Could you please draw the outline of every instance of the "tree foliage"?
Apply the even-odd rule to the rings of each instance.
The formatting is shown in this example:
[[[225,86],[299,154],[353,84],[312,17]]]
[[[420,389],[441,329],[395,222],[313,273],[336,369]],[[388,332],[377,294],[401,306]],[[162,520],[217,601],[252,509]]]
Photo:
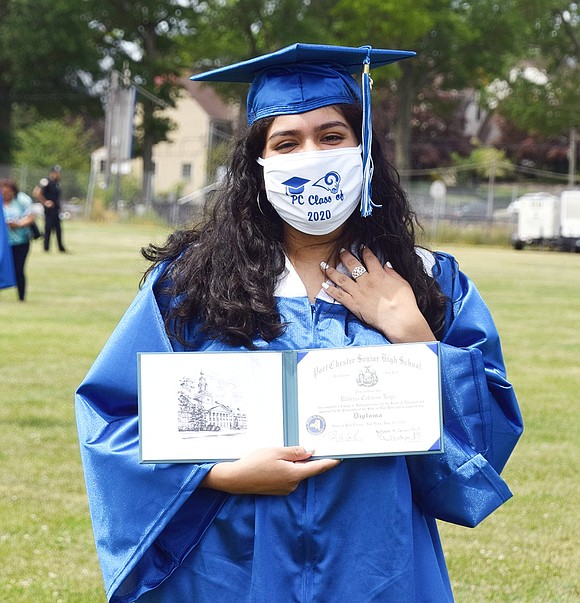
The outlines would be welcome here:
[[[465,121],[462,110],[463,98],[459,92],[444,92],[440,90],[425,90],[419,94],[417,100],[413,105],[411,117],[411,150],[410,154],[411,164],[411,169],[422,169],[447,166],[451,164],[453,153],[463,156],[469,155],[472,149],[472,142],[465,132]]]
[[[482,86],[505,70],[504,58],[511,55],[517,45],[519,17],[514,8],[515,0],[509,0],[499,3],[495,0],[482,0],[459,2],[452,0],[338,0],[330,9],[335,20],[332,26],[335,38],[350,44],[360,44],[361,32],[365,42],[377,47],[391,47],[415,50],[418,57],[397,64],[395,68],[385,69],[385,77],[375,70],[372,77],[380,84],[384,77],[389,78],[388,84],[382,88],[395,100],[396,108],[392,115],[391,135],[395,142],[396,164],[401,168],[409,167],[412,114],[414,105],[418,104],[418,97],[426,90],[449,90]]]
[[[12,110],[15,103],[25,106],[37,107],[44,117],[60,116],[67,108],[77,113],[94,112],[99,108],[98,98],[90,95],[87,84],[91,81],[91,74],[98,70],[97,57],[93,40],[84,20],[84,1],[72,0],[3,0],[0,4],[0,162],[8,162],[12,157],[14,149],[14,137],[12,131]]]
[[[16,134],[16,140],[18,148],[15,154],[15,160],[18,165],[28,167],[27,174],[38,177],[38,173],[47,176],[50,165],[60,165],[63,169],[63,182],[64,194],[68,197],[85,195],[87,188],[87,176],[89,172],[91,151],[95,148],[95,140],[92,130],[87,128],[85,120],[81,117],[68,114],[63,119],[43,119]]]
[[[360,0],[5,0],[0,5],[0,162],[11,160],[14,148],[12,108],[18,106],[20,116],[62,117],[67,109],[81,116],[101,109],[99,102],[109,70],[128,68],[139,89],[142,118],[137,135],[146,173],[152,173],[152,145],[169,137],[171,126],[154,98],[172,106],[179,92],[178,78],[195,69],[206,69],[257,56],[298,41],[318,43],[410,49],[417,51],[417,57],[374,72],[373,105],[381,135],[397,143],[396,165],[408,168],[411,146],[414,122],[428,116],[431,139],[449,117],[448,108],[433,99],[464,88],[488,90],[492,82],[505,82],[508,93],[494,99],[498,110],[524,132],[556,135],[578,122],[578,63],[580,59],[578,32],[578,4],[557,0]],[[248,87],[220,85],[222,92],[243,102]],[[546,84],[523,77],[530,65],[546,76]],[[451,129],[457,136],[461,125],[455,121]]]
[[[296,41],[357,46],[367,44],[380,48],[397,48],[417,50],[417,57],[383,69],[373,71],[375,113],[387,116],[388,128],[397,148],[397,166],[407,168],[410,147],[412,108],[425,88],[449,89],[467,86],[480,87],[505,72],[503,57],[511,56],[516,49],[521,16],[516,10],[516,0],[497,1],[481,0],[460,3],[453,0],[320,0],[315,2],[303,0],[208,0],[196,37],[185,43],[197,53],[199,69],[223,65],[271,51]],[[233,87],[224,85],[220,88],[231,93]]]
[[[507,157],[506,152],[501,150],[490,147],[477,147],[466,157],[453,153],[452,154],[453,163],[454,167],[463,168],[467,167],[472,169],[465,172],[488,181],[492,175],[497,179],[501,179],[505,178],[513,173],[513,166]]]
[[[153,147],[156,143],[166,140],[173,124],[161,112],[166,106],[173,106],[180,89],[178,79],[186,68],[180,48],[179,38],[193,35],[198,13],[194,8],[194,4],[169,0],[85,0],[86,19],[90,28],[95,34],[98,40],[97,48],[101,56],[101,66],[107,70],[114,68],[120,71],[129,70],[132,78],[139,84],[139,102],[142,108],[136,134],[143,161],[145,177],[143,195],[148,200],[150,193],[150,178],[154,170],[152,155]]]
[[[92,132],[86,129],[84,122],[80,117],[74,118],[69,116],[66,120],[49,119],[41,121],[17,134],[19,149],[16,154],[16,160],[19,164],[39,168],[47,169],[49,165],[58,164],[65,167],[67,171],[87,172],[89,168],[90,153],[94,146]]]
[[[493,105],[498,107],[499,111],[522,130],[546,136],[559,135],[571,128],[580,126],[580,15],[578,4],[551,0],[534,0],[525,4],[528,17],[525,44],[518,55],[514,55],[512,69],[503,81],[498,82],[488,95]]]
[[[317,3],[310,0],[206,0],[199,15],[195,35],[181,39],[183,56],[188,58],[194,71],[201,71],[230,64],[258,56],[297,42],[326,43],[320,22],[312,12]],[[221,94],[238,102],[244,108],[248,86],[224,83],[213,85]],[[242,110],[240,125],[243,125],[245,116]]]

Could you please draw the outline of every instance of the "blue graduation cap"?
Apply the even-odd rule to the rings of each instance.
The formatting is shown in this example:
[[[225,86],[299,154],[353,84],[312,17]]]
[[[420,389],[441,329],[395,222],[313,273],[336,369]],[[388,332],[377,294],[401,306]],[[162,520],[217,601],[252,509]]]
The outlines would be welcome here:
[[[366,217],[372,213],[372,206],[370,185],[372,177],[372,159],[370,154],[372,139],[370,92],[371,88],[370,67],[378,67],[415,56],[415,52],[398,50],[374,49],[370,46],[352,47],[297,43],[272,53],[190,77],[195,81],[252,83],[247,100],[248,125],[262,118],[288,114],[298,114],[326,106],[338,104],[361,104],[363,109],[363,124],[361,137],[363,160],[363,190],[361,202],[361,214]],[[362,87],[358,85],[352,74],[362,72]]]

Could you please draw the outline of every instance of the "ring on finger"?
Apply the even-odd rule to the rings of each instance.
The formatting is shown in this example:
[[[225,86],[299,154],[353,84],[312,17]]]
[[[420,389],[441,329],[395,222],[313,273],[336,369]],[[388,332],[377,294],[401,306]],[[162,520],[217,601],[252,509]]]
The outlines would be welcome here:
[[[366,268],[364,266],[360,265],[358,266],[357,266],[352,270],[351,275],[354,280],[356,280],[361,276],[367,272]]]

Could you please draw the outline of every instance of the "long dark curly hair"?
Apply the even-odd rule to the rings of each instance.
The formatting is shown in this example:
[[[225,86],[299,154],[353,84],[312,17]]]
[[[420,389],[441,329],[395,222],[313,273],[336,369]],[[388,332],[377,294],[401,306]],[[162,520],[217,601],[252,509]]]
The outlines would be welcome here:
[[[141,252],[152,264],[144,276],[144,280],[159,263],[169,261],[156,286],[157,293],[172,301],[165,312],[165,323],[168,334],[187,347],[191,346],[186,337],[186,326],[195,320],[204,335],[238,346],[253,347],[252,341],[257,335],[268,342],[281,335],[285,328],[277,309],[274,294],[276,284],[285,269],[283,222],[267,200],[262,189],[262,169],[256,160],[264,149],[267,131],[274,118],[267,118],[255,122],[235,146],[225,179],[204,220],[189,230],[179,230],[172,234],[162,246],[150,245]],[[373,201],[381,206],[374,209],[371,217],[361,218],[359,210],[352,213],[336,242],[336,249],[343,247],[349,249],[355,244],[366,245],[383,260],[389,260],[398,273],[408,281],[414,291],[418,305],[435,335],[440,338],[444,325],[445,299],[436,281],[426,273],[423,263],[416,251],[415,237],[416,217],[400,184],[398,174],[387,161],[375,136],[372,151],[374,170],[372,183]],[[355,132],[360,132],[362,115],[361,107],[354,105],[335,105]]]

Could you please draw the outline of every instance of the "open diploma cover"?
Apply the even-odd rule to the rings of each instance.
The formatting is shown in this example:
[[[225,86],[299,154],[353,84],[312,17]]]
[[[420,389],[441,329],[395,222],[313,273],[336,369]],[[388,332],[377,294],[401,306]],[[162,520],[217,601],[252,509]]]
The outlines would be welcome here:
[[[440,388],[439,347],[437,343],[411,343],[380,346],[321,349],[302,351],[275,351],[148,353],[139,353],[139,418],[141,462],[195,462],[238,459],[256,448],[298,445],[315,451],[315,457],[348,457],[442,452],[442,418]]]

